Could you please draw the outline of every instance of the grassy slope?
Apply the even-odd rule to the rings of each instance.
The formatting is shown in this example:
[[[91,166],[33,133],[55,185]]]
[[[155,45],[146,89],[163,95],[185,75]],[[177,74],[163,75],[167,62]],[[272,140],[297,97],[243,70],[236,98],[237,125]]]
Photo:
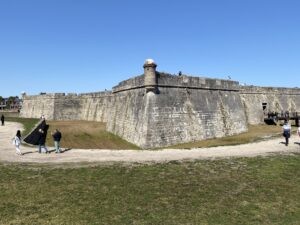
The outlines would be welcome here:
[[[104,123],[87,121],[46,121],[50,126],[49,130],[51,131],[57,128],[62,131],[64,137],[62,140],[62,146],[65,147],[77,148],[112,149],[139,149],[138,147],[130,143],[129,143],[115,135],[106,131]],[[235,145],[240,144],[247,143],[259,140],[267,136],[281,135],[281,126],[260,125],[250,126],[248,132],[233,136],[221,138],[187,143],[171,146],[168,148],[181,148],[210,147],[214,146],[227,145]],[[47,139],[47,143],[52,143],[52,139],[49,131]]]
[[[47,124],[49,124],[49,130],[47,140],[48,145],[53,145],[53,140],[51,136],[51,132],[56,128],[62,132],[63,137],[61,142],[61,146],[65,148],[72,148],[95,149],[140,149],[135,144],[130,143],[111,133],[106,131],[105,124],[106,123],[87,121],[47,121]]]
[[[180,144],[173,146],[168,147],[171,148],[180,148],[178,149],[187,148],[210,147],[216,146],[231,145],[236,145],[243,144],[260,140],[266,137],[279,136],[281,135],[281,130],[283,129],[279,126],[265,125],[249,125],[249,129],[248,132],[242,133],[237,135],[226,137],[206,140]]]
[[[266,158],[259,158],[231,159],[212,161],[204,161],[147,165],[124,166],[118,165],[90,167],[86,168],[56,168],[27,165],[6,165],[0,164],[0,224],[140,224],[173,224],[218,224],[226,225],[241,224],[261,225],[265,224],[280,225],[288,225],[299,224],[300,218],[300,155],[293,156],[281,156]]]
[[[116,135],[106,131],[104,123],[97,122],[81,121],[47,121],[47,124],[49,124],[49,130],[46,143],[51,146],[54,145],[51,133],[56,127],[63,133],[63,138],[61,142],[61,147],[66,148],[72,148],[95,149],[140,149],[139,147],[122,139]],[[18,122],[24,125],[24,130],[21,135],[24,137],[30,132],[39,120],[39,119],[22,118],[16,117],[11,117],[6,115],[5,121],[9,121]]]
[[[140,149],[135,145],[128,142],[113,134],[105,131],[105,123],[85,121],[46,121],[50,125],[46,143],[51,146],[53,142],[50,132],[57,128],[62,131],[63,137],[61,144],[63,148],[72,148],[95,149]],[[184,148],[207,147],[226,145],[234,145],[252,142],[267,136],[281,135],[281,126],[259,125],[254,126],[249,126],[249,132],[244,133],[237,135],[228,137],[199,141],[170,146],[169,148]],[[19,122],[24,124],[25,130],[21,136],[25,136],[39,120],[35,119],[17,118],[7,117],[6,120]]]

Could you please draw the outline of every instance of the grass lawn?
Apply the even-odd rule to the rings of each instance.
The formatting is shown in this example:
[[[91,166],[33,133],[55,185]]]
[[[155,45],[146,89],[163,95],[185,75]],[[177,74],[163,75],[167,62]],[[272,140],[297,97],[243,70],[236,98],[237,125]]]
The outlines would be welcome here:
[[[137,164],[129,165],[107,165],[76,168],[60,166],[56,167],[36,165],[8,164],[0,164],[0,224],[106,224],[155,224],[172,225],[181,224],[258,225],[270,224],[275,225],[298,225],[300,220],[300,155],[280,156],[218,160],[214,161],[174,162],[163,164],[141,165]]]

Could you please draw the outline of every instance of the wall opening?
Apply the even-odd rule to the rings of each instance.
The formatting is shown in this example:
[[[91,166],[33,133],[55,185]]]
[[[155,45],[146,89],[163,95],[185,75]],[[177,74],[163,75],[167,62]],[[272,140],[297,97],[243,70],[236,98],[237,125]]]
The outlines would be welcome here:
[[[262,107],[264,116],[266,116],[268,114],[267,109],[267,103],[262,103]]]
[[[264,112],[267,108],[267,103],[262,103],[262,108]]]

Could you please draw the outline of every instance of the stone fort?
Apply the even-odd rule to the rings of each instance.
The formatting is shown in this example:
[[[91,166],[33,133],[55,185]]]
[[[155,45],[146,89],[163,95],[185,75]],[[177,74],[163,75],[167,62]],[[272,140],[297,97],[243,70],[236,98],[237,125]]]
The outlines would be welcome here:
[[[183,74],[173,75],[156,71],[157,64],[149,58],[144,64],[144,74],[121,82],[110,91],[80,94],[65,94],[61,93],[43,94],[31,96],[23,94],[23,105],[20,116],[27,118],[40,118],[42,114],[49,120],[80,120],[105,122],[107,130],[145,149],[169,146],[181,143],[233,135],[248,131],[248,124],[259,124],[264,122],[264,111],[274,111],[278,112],[287,110],[293,112],[299,111],[300,103],[300,88],[283,88],[248,86],[240,85],[237,81],[189,76]]]

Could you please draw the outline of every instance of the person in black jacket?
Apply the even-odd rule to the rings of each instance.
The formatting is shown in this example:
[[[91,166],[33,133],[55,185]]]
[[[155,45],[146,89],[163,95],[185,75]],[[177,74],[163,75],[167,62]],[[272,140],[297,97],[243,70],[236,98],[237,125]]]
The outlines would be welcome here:
[[[4,126],[4,122],[5,118],[3,114],[2,113],[1,120],[1,125]]]
[[[39,137],[38,141],[39,147],[38,152],[40,153],[42,152],[42,148],[46,149],[45,150],[45,153],[49,153],[49,152],[45,144],[46,142],[46,135],[43,129],[39,129]]]
[[[54,139],[55,151],[56,149],[55,153],[61,153],[60,148],[60,141],[62,137],[61,132],[57,129],[56,128],[53,134],[52,132],[53,141]]]

